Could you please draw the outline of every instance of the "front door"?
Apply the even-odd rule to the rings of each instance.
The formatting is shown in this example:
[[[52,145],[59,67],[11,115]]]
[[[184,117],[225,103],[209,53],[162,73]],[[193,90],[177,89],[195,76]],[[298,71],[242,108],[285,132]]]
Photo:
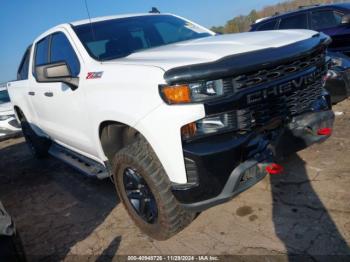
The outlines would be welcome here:
[[[74,91],[66,84],[61,82],[53,83],[39,83],[34,79],[35,90],[33,90],[35,94],[32,98],[33,107],[37,113],[37,121],[43,131],[50,136],[51,139],[59,143],[67,146],[74,150],[90,153],[94,153],[94,150],[88,134],[89,126],[89,117],[86,112],[85,107],[85,97],[83,88],[79,87]],[[73,77],[78,77],[80,72],[80,62],[78,57],[65,32],[60,31],[50,35],[37,43],[34,55],[34,60],[35,66],[65,61],[68,65]]]

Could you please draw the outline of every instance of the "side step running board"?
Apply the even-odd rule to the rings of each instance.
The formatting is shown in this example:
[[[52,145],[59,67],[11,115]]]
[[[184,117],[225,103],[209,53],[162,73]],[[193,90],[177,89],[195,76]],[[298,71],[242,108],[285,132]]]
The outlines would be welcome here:
[[[105,166],[97,162],[79,154],[68,149],[55,143],[53,143],[49,150],[49,154],[71,166],[85,175],[92,177],[97,177],[98,179],[102,179],[110,177],[110,173]]]

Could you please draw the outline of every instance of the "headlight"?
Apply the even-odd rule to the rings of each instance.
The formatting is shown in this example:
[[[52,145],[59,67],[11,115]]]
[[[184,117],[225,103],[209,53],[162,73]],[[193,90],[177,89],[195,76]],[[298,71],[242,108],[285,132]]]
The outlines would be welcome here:
[[[0,115],[0,121],[3,121],[8,119],[14,116],[12,115]]]
[[[195,137],[199,137],[217,133],[220,133],[232,131],[236,131],[245,132],[250,130],[254,125],[254,120],[250,111],[248,110],[237,110],[207,117],[198,121],[189,124],[182,127],[181,132],[183,139],[190,139]]]
[[[205,81],[187,84],[182,85],[166,86],[160,86],[160,92],[162,97],[165,102],[169,104],[177,104],[201,102],[211,100],[228,94],[232,90],[225,90],[223,80],[214,80],[212,81]]]

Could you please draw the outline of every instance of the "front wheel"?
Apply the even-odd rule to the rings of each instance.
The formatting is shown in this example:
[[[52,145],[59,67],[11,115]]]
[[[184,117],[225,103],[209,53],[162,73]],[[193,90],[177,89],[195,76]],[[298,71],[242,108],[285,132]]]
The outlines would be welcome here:
[[[168,239],[179,232],[192,222],[194,214],[182,208],[173,195],[171,191],[171,184],[160,162],[148,143],[142,137],[132,144],[126,147],[116,154],[113,162],[114,178],[117,190],[120,197],[129,214],[139,228],[145,233],[151,237],[158,240],[164,240]]]

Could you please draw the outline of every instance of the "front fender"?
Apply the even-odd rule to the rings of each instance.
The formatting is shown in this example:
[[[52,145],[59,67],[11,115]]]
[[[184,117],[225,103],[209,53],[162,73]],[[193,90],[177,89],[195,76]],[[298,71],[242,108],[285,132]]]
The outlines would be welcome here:
[[[181,136],[181,127],[187,124],[202,118],[205,116],[204,106],[200,104],[196,105],[175,105],[171,106],[163,104],[150,113],[135,125],[135,129],[139,131],[148,141],[157,155],[171,182],[182,184],[187,183],[187,179],[185,167]]]

